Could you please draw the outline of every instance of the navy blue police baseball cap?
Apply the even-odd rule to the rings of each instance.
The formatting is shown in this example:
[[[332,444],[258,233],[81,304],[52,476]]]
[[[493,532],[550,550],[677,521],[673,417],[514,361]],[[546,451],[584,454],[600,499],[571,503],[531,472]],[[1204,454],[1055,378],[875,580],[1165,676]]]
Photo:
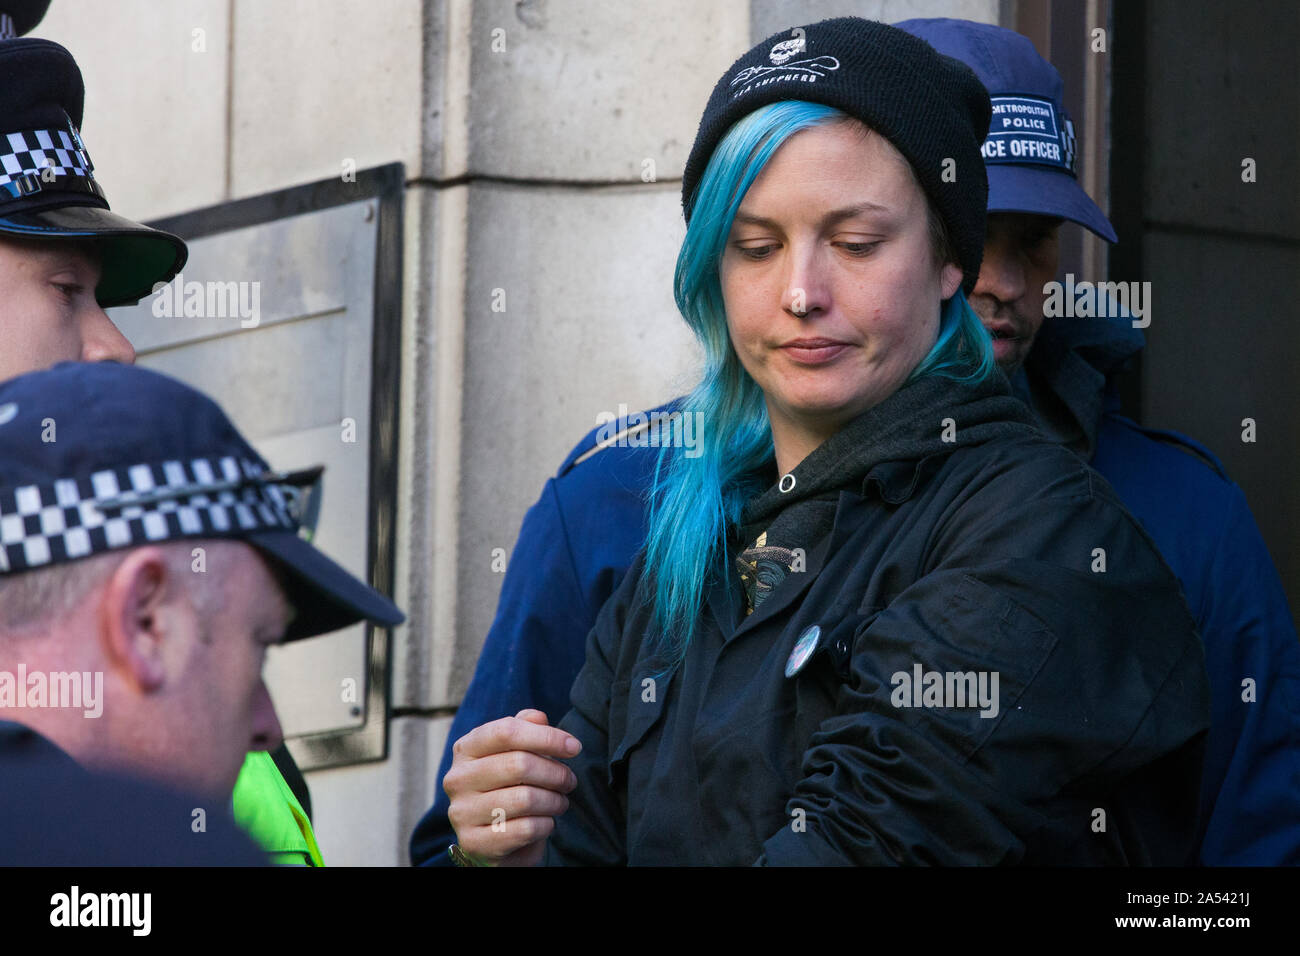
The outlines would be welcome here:
[[[941,53],[967,63],[988,90],[992,105],[992,122],[982,149],[988,177],[988,211],[1028,213],[1063,218],[1080,224],[1110,243],[1118,239],[1108,219],[1077,181],[1077,145],[1073,124],[1063,107],[1063,82],[1057,70],[1039,55],[1032,42],[1021,34],[993,25],[949,18],[905,20],[894,26],[924,40]]]
[[[182,269],[187,257],[186,244],[177,236],[142,225],[111,211],[79,130],[83,118],[84,86],[80,71],[70,52],[55,42],[37,38],[12,38],[36,24],[48,3],[24,3],[19,0],[0,0],[0,35],[0,68],[0,234],[39,239],[94,241],[103,271],[95,292],[99,305],[109,307],[134,303],[151,293],[155,284],[168,282]]]
[[[321,469],[295,473],[274,472],[240,434],[215,402],[191,387],[158,372],[113,362],[65,363],[0,384],[0,576],[40,569],[113,550],[188,539],[238,539],[256,548],[279,568],[286,595],[298,612],[284,639],[288,641],[327,633],[366,619],[382,627],[399,625],[405,617],[388,598],[356,578],[301,537],[303,488]]]

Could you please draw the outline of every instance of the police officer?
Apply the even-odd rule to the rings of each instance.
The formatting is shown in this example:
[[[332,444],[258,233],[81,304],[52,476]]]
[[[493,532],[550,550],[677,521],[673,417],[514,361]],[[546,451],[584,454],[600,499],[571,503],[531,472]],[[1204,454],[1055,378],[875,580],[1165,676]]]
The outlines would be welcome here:
[[[913,20],[899,25],[972,67],[995,99],[1024,93],[1057,123],[1059,161],[1028,164],[1005,152],[989,163],[989,230],[981,271],[970,300],[992,334],[1000,363],[1055,439],[1079,452],[1108,479],[1154,539],[1182,583],[1204,642],[1212,690],[1212,715],[1201,794],[1200,860],[1217,865],[1300,863],[1300,732],[1300,650],[1284,593],[1243,495],[1209,452],[1184,435],[1144,428],[1120,415],[1114,377],[1143,344],[1141,335],[1125,323],[1096,320],[1042,321],[1043,283],[1055,277],[1059,255],[1055,233],[1063,220],[1077,223],[1114,242],[1113,228],[1076,182],[1073,159],[1074,135],[1063,114],[1061,78],[1026,39],[1009,30],[959,20]],[[450,731],[433,805],[417,827],[410,845],[414,864],[445,865],[452,838],[441,780],[452,763],[454,741],[482,723],[519,712],[534,720],[557,720],[569,709],[568,691],[581,665],[584,638],[646,538],[645,498],[659,449],[636,443],[645,426],[617,422],[612,437],[594,429],[575,447],[525,518],[475,675]],[[1260,675],[1269,692],[1253,702],[1242,701],[1242,677]]]
[[[1110,243],[1117,239],[1112,225],[1077,183],[1074,129],[1063,108],[1063,80],[1026,37],[999,27],[952,19],[910,20],[898,25],[972,67],[991,94],[995,124],[985,147],[990,212],[984,259],[970,302],[992,335],[997,359],[1047,432],[1084,458],[1108,480],[1154,540],[1182,584],[1203,641],[1211,685],[1211,722],[1201,787],[1200,860],[1205,865],[1280,865],[1300,862],[1300,642],[1282,585],[1243,493],[1208,449],[1184,434],[1141,426],[1119,413],[1118,376],[1145,345],[1129,314],[1084,318],[1044,318],[1047,285],[1058,277],[1057,233],[1062,220],[1083,226]],[[1024,128],[998,120],[1032,115],[1042,116],[1053,138],[1023,134]],[[1033,139],[1057,146],[1057,153],[1024,160],[1031,150],[1015,145]],[[1242,694],[1246,677],[1260,690],[1256,697]]]
[[[111,211],[80,133],[84,96],[81,74],[69,51],[45,39],[15,39],[38,23],[49,4],[1,0],[0,5],[0,333],[6,346],[0,352],[0,380],[67,360],[133,362],[135,352],[104,310],[109,307],[132,303],[149,294],[156,283],[169,281],[183,266],[188,252],[182,239],[127,219]],[[286,749],[281,746],[273,756],[261,750],[250,754],[236,794],[236,809],[241,823],[283,861],[320,863],[309,821],[310,801],[306,785]]]
[[[185,264],[186,247],[178,237],[143,226],[111,211],[80,133],[84,96],[80,71],[68,50],[44,38],[0,39],[0,280],[5,291],[0,319],[7,345],[0,357],[0,379],[69,359],[134,361],[134,351],[105,313],[104,308],[132,303],[149,294],[155,282],[167,282]]]
[[[227,832],[225,810],[246,753],[276,747],[282,734],[260,671],[269,646],[333,631],[364,619],[389,627],[404,619],[392,602],[342,569],[300,537],[302,510],[321,469],[293,474],[274,473],[210,398],[160,373],[112,362],[65,363],[0,384],[0,664],[0,864],[248,862],[247,846]],[[143,784],[122,784],[117,774],[152,780],[186,797],[169,797]]]

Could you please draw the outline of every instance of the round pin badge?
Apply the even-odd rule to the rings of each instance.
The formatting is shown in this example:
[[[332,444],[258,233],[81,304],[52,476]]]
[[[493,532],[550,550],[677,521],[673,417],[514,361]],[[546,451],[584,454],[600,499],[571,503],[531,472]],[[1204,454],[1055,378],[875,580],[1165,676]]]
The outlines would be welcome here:
[[[788,679],[798,673],[811,657],[817,647],[821,634],[820,627],[815,624],[808,627],[800,636],[790,654],[784,672]]]

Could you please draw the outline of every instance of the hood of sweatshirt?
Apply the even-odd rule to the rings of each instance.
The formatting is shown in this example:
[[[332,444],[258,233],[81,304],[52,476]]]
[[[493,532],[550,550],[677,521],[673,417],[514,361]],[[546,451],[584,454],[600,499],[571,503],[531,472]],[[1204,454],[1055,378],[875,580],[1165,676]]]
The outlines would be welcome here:
[[[939,462],[957,448],[1017,434],[1036,427],[1031,411],[1011,393],[1007,379],[999,373],[986,382],[968,387],[931,375],[907,385],[856,418],[814,450],[778,482],[749,501],[743,510],[739,528],[740,548],[751,548],[766,531],[765,547],[811,548],[830,528],[841,490],[865,493],[874,481],[882,499],[896,503],[908,497],[928,462]]]

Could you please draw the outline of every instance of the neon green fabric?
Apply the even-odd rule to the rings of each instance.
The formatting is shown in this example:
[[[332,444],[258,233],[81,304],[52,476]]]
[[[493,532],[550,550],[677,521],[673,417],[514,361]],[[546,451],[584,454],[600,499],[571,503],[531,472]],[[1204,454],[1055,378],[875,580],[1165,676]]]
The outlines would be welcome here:
[[[268,855],[273,863],[287,865],[324,866],[309,820],[268,751],[255,751],[247,754],[232,796],[234,816],[236,821]]]

